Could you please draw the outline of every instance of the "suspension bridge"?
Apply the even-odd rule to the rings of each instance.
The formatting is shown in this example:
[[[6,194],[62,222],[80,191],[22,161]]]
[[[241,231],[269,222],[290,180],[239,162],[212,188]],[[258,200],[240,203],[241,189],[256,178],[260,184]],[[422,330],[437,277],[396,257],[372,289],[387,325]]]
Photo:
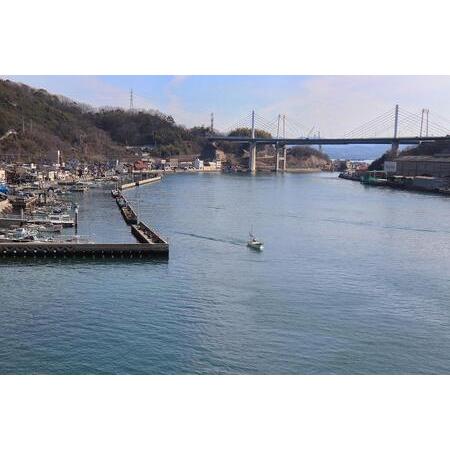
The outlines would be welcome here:
[[[288,147],[296,145],[308,146],[363,144],[386,144],[391,145],[394,152],[398,152],[400,145],[412,145],[427,142],[450,141],[450,123],[445,119],[433,114],[430,121],[430,110],[422,109],[418,115],[402,109],[397,104],[394,109],[385,112],[341,136],[335,137],[324,137],[320,135],[320,131],[313,127],[309,130],[304,126],[283,115],[279,115],[274,119],[269,121],[253,111],[232,124],[225,132],[219,133],[214,130],[214,116],[211,114],[211,135],[207,138],[214,143],[222,141],[249,145],[249,164],[248,168],[250,172],[256,172],[256,151],[257,145],[273,145],[276,153],[275,171],[286,171]]]

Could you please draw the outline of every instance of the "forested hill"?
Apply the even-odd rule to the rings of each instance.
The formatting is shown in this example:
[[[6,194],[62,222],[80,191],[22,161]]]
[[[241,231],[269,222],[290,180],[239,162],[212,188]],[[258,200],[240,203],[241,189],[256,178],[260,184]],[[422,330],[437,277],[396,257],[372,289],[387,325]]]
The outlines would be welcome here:
[[[97,112],[88,113],[96,127],[108,133],[113,141],[122,145],[131,146],[139,146],[150,145],[155,146],[159,149],[158,153],[164,156],[168,156],[172,154],[199,154],[206,143],[206,137],[209,129],[201,127],[195,127],[190,129],[177,125],[171,116],[167,116],[157,112],[135,111],[132,112],[121,109],[104,109]]]
[[[73,158],[90,161],[121,158],[127,155],[125,146],[157,144],[158,153],[165,156],[181,153],[200,153],[206,142],[205,137],[207,130],[201,127],[187,129],[176,124],[171,117],[158,112],[128,111],[117,109],[96,110],[87,105],[80,104],[64,97],[53,95],[42,89],[36,89],[6,80],[0,80],[0,156],[10,156],[15,160],[29,161],[37,158],[50,160],[54,160],[57,150],[62,150],[66,159]]]
[[[44,90],[33,89],[25,85],[15,83],[5,80],[0,80],[0,156],[6,155],[15,156],[24,161],[30,160],[38,156],[44,159],[53,159],[57,150],[62,150],[67,157],[76,156],[80,159],[93,158],[109,155],[113,156],[120,153],[120,148],[113,142],[108,134],[95,126],[91,117],[84,111],[83,106],[69,100],[50,94]]]

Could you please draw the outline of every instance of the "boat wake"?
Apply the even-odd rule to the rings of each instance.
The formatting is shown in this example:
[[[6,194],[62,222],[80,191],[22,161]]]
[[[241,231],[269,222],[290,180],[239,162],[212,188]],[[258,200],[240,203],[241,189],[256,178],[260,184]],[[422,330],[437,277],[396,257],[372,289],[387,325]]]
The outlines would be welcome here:
[[[212,241],[225,243],[234,245],[238,245],[241,246],[241,245],[246,243],[246,241],[244,240],[240,240],[222,239],[214,237],[201,235],[193,233],[181,232],[177,232],[177,231],[174,233],[178,234],[193,237],[198,239],[202,239]]]
[[[450,233],[450,231],[443,229],[419,228],[411,227],[407,226],[383,224],[370,221],[360,221],[344,219],[336,218],[328,217],[330,218],[309,218],[305,216],[296,215],[292,214],[286,214],[282,215],[289,218],[298,219],[311,222],[315,221],[337,223],[342,224],[359,226],[375,228],[388,229],[399,231],[407,231],[429,233],[439,233],[446,234]]]

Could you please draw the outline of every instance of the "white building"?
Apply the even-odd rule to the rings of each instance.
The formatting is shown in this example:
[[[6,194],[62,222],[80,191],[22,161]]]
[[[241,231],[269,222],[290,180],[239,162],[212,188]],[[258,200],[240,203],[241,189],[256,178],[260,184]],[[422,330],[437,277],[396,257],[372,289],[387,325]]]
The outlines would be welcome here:
[[[204,161],[199,159],[200,158],[196,158],[194,161],[194,168],[198,170],[203,170],[204,168]]]
[[[0,182],[5,182],[6,180],[6,171],[4,169],[0,169]]]

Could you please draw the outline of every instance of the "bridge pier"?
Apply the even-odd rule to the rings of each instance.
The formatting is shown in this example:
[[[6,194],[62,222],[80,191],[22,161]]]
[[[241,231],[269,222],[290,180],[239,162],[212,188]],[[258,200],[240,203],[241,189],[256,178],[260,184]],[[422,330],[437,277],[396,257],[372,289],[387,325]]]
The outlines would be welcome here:
[[[394,155],[397,156],[399,155],[399,142],[397,141],[393,141],[392,143],[391,150]]]
[[[286,170],[287,157],[287,153],[286,146],[284,146],[284,145],[280,147],[276,146],[276,163],[275,171],[278,172],[280,171],[285,172]],[[282,167],[280,169],[280,162],[282,163]]]
[[[249,150],[249,170],[251,173],[255,173],[256,171],[256,144],[254,143],[250,143]]]

